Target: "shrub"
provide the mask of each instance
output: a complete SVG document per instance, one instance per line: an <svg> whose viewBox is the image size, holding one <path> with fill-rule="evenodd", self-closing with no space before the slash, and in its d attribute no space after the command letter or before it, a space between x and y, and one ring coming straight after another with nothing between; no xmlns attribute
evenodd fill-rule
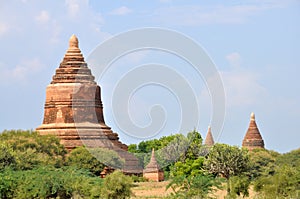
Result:
<svg viewBox="0 0 300 199"><path fill-rule="evenodd" d="M101 193L103 198L108 199L123 199L128 198L132 195L131 188L133 186L133 182L131 178L129 176L125 176L121 171L118 170L109 175L104 179L103 185Z"/></svg>

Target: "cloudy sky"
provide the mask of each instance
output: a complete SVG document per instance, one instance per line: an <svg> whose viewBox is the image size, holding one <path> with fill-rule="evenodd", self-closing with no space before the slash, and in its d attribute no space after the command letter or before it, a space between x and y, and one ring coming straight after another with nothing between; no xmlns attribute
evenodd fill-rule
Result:
<svg viewBox="0 0 300 199"><path fill-rule="evenodd" d="M68 46L68 40L73 33L78 36L82 53L87 58L98 45L117 34L134 29L146 27L157 27L176 31L196 41L207 53L216 66L223 81L226 97L226 114L223 131L214 134L218 141L239 146L247 129L251 112L255 112L257 123L267 148L281 152L286 152L300 147L299 121L300 117L300 82L299 78L300 68L300 0L261 0L227 1L223 0L207 1L192 0L188 1L166 0L141 1L135 0L98 1L94 0L14 0L8 1L0 0L0 87L1 91L0 106L0 131L7 129L33 129L41 124L43 117L43 108L45 97L45 91ZM113 117L112 111L113 91L117 82L132 69L148 63L158 63L173 68L189 82L195 93L200 114L199 125L194 126L204 137L211 122L212 110L210 95L202 76L196 77L188 63L170 53L151 50L142 50L127 54L113 63L103 78L97 80L101 87L106 122L114 131L119 133L121 140L127 144L142 141L125 133ZM161 105L165 111L165 126L158 132L146 132L147 136L151 138L178 132L180 117L180 100L176 99L176 93L160 86L153 84L138 90L128 103L130 117L136 125L144 126L150 123L149 110L153 104Z"/></svg>

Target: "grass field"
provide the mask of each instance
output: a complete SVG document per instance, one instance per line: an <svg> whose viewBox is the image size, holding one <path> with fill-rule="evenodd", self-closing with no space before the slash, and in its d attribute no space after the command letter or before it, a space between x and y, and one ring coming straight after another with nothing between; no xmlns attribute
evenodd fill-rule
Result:
<svg viewBox="0 0 300 199"><path fill-rule="evenodd" d="M161 182L143 182L135 183L135 187L132 190L135 196L130 198L135 199L156 199L163 198L170 194L172 191L171 189L167 190L165 189L166 185L167 187L168 181L165 181ZM222 190L219 190L214 193L214 196L218 199L223 199L226 195L226 189ZM250 193L249 197L245 197L245 199L251 199L255 198L255 193L252 189L252 187L250 187L249 193Z"/></svg>

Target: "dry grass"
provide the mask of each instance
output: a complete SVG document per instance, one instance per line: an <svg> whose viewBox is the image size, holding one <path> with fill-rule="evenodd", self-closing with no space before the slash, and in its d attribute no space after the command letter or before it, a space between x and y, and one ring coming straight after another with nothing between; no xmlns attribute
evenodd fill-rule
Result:
<svg viewBox="0 0 300 199"><path fill-rule="evenodd" d="M167 190L166 191L166 187L169 182L168 181L165 181L161 182L143 182L135 183L135 186L132 190L135 196L130 198L134 199L161 199L169 195L172 191L171 189ZM218 190L213 194L216 199L224 199L224 198L226 195L226 189L222 190ZM245 197L244 199L251 199L255 198L255 192L253 191L253 187L250 187L249 194L250 194L249 197Z"/></svg>
<svg viewBox="0 0 300 199"><path fill-rule="evenodd" d="M135 196L131 198L147 199L145 198L150 199L163 198L172 192L171 189L167 190L166 191L166 187L169 182L168 181L165 181L161 182L143 182L135 183L135 187L132 190Z"/></svg>

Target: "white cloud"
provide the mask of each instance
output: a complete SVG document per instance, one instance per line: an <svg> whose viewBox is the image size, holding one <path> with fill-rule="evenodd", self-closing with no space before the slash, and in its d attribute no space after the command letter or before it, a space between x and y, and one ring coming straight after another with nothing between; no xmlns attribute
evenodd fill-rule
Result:
<svg viewBox="0 0 300 199"><path fill-rule="evenodd" d="M238 71L239 72L233 71L230 72L221 72L221 74L225 88L227 105L230 107L242 107L251 106L257 104L259 101L259 99L266 95L266 90L263 86L259 84L258 79L259 81L259 76L253 72L247 71L244 72Z"/></svg>
<svg viewBox="0 0 300 199"><path fill-rule="evenodd" d="M268 93L266 88L260 84L260 75L252 71L246 70L242 67L241 57L239 53L235 52L231 53L225 57L228 61L231 66L229 71L218 71L222 79L225 91L225 96L227 109L230 108L239 108L237 109L243 108L252 107L261 103L263 98L264 99L267 97ZM206 89L202 89L199 99L204 100L203 104L209 104L210 98ZM215 78L217 77L212 77L208 80L211 85L216 81Z"/></svg>
<svg viewBox="0 0 300 199"><path fill-rule="evenodd" d="M117 8L110 12L111 15L126 15L132 12L132 10L125 6L124 6Z"/></svg>
<svg viewBox="0 0 300 199"><path fill-rule="evenodd" d="M60 41L59 37L61 32L62 32L62 27L56 22L58 21L53 21L53 24L51 30L52 31L51 35L50 42L55 44L59 42Z"/></svg>
<svg viewBox="0 0 300 199"><path fill-rule="evenodd" d="M68 16L71 18L75 18L80 14L81 10L86 8L87 6L88 8L88 2L89 4L88 0L65 0L65 4L67 8Z"/></svg>
<svg viewBox="0 0 300 199"><path fill-rule="evenodd" d="M40 14L36 16L35 19L38 23L43 24L47 24L45 23L49 22L50 18L49 13L47 11L43 10L39 13Z"/></svg>
<svg viewBox="0 0 300 199"><path fill-rule="evenodd" d="M6 80L13 81L17 81L26 82L31 75L35 74L41 70L44 66L44 64L42 64L38 58L33 58L35 59L31 59L23 60L13 68L11 69L7 69L7 65L6 67L2 62L0 70L1 77L1 81L8 81Z"/></svg>
<svg viewBox="0 0 300 199"><path fill-rule="evenodd" d="M237 68L239 68L241 63L241 57L239 53L235 52L232 53L227 55L226 58L232 67Z"/></svg>
<svg viewBox="0 0 300 199"><path fill-rule="evenodd" d="M241 65L242 63L240 54L236 52L227 55L226 57L231 67L231 71L224 71L220 72L222 77L226 93L227 102L229 107L235 106L242 107L253 105L258 103L260 98L267 95L267 90L259 82L259 75L251 71L247 71L243 69Z"/></svg>

